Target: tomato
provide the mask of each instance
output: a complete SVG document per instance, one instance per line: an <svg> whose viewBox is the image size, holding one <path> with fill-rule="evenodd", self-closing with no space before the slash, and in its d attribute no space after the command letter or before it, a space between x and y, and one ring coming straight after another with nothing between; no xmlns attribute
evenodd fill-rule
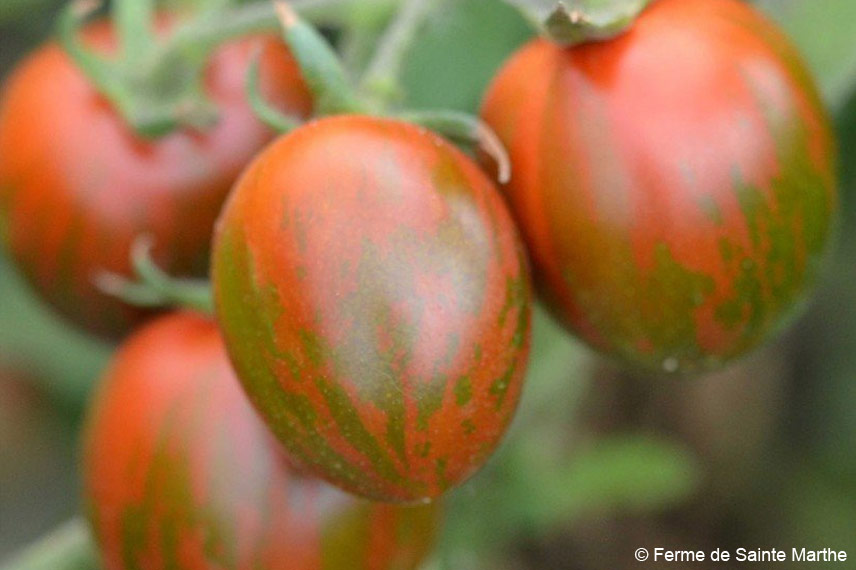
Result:
<svg viewBox="0 0 856 570"><path fill-rule="evenodd" d="M507 193L531 254L537 285L556 316L590 345L637 367L672 372L712 369L762 343L792 317L815 279L828 245L838 210L835 147L830 126L810 76L789 41L749 5L733 0L657 0L647 8L629 32L613 40L564 49L537 39L517 52L497 75L487 93L481 113L510 150L513 172Z"/></svg>
<svg viewBox="0 0 856 570"><path fill-rule="evenodd" d="M200 276L207 271L212 225L231 186L249 160L274 137L272 132L254 117L244 94L245 75L257 42L265 43L262 65L267 97L296 115L308 115L311 105L310 95L285 47L272 38L250 38L225 45L212 56L205 75L207 94L220 111L218 124L206 132L178 131L151 142L135 136L56 43L47 44L22 63L7 82L0 111L0 228L12 256L39 294L69 320L105 337L119 337L145 315L97 290L91 280L100 271L129 274L129 245L138 234L151 234L156 244L155 258L170 274ZM100 51L109 52L115 42L110 27L101 23L88 30L88 40Z"/></svg>
<svg viewBox="0 0 856 570"><path fill-rule="evenodd" d="M293 471L280 447L246 399L230 365L219 331L213 322L191 313L167 315L138 331L120 349L105 376L89 413L85 442L84 483L89 516L107 570L158 569L304 570L409 569L417 567L432 545L442 510L438 504L409 507L369 503Z"/></svg>
<svg viewBox="0 0 856 570"><path fill-rule="evenodd" d="M500 194L475 163L442 138L422 128L395 120L341 115L311 123L274 143L252 164L234 190L217 225L212 266L215 302L232 360L250 398L291 453L307 468L349 491L382 501L415 501L433 498L472 475L493 451L508 426L519 399L530 342L530 284L524 251Z"/></svg>

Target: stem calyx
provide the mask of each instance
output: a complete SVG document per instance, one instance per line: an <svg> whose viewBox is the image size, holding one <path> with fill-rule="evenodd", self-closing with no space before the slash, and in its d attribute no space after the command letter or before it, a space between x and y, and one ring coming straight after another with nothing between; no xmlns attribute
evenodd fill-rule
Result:
<svg viewBox="0 0 856 570"><path fill-rule="evenodd" d="M556 44L568 47L594 41L602 41L616 38L630 29L638 17L653 0L565 0L555 2L552 7L546 10L532 8L530 4L521 0L513 0L517 7L532 19L539 23L544 35Z"/></svg>

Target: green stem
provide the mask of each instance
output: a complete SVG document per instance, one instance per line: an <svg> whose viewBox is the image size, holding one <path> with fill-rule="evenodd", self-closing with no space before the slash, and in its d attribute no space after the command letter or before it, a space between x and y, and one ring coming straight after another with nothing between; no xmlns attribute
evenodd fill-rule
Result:
<svg viewBox="0 0 856 570"><path fill-rule="evenodd" d="M273 33L280 31L280 21L273 2L260 2L217 12L209 17L196 19L178 28L172 36L160 47L160 59L169 60L171 56L183 52L191 48L198 51L209 51L225 42L249 35L268 32ZM340 26L346 26L349 12L356 9L353 5L358 0L294 0L288 4L305 19L312 22ZM386 10L392 10L399 0L376 0L386 6Z"/></svg>
<svg viewBox="0 0 856 570"><path fill-rule="evenodd" d="M226 42L251 34L278 31L278 22L272 4L266 3L253 4L213 14L208 17L196 19L178 28L159 48L160 54L159 58L165 61L172 59L169 55L181 53L191 48L199 52L207 52Z"/></svg>
<svg viewBox="0 0 856 570"><path fill-rule="evenodd" d="M127 62L137 62L148 50L154 39L153 27L154 23L154 0L116 0L113 5L113 12L115 25L121 44L121 52L123 60Z"/></svg>
<svg viewBox="0 0 856 570"><path fill-rule="evenodd" d="M299 66L303 77L313 94L315 111L319 115L363 112L364 106L357 97L349 78L336 53L319 32L300 17L289 3L282 1L274 3L283 33L283 38Z"/></svg>
<svg viewBox="0 0 856 570"><path fill-rule="evenodd" d="M373 0L369 1L363 0L293 0L289 3L305 19L316 24L323 24L346 28L356 19L364 18L370 20L385 19L397 9L402 0Z"/></svg>
<svg viewBox="0 0 856 570"><path fill-rule="evenodd" d="M264 99L260 85L260 71L261 51L257 50L253 57L247 76L246 89L250 105L257 118L277 132L284 134L298 127L302 122L298 119L287 115L272 106Z"/></svg>
<svg viewBox="0 0 856 570"><path fill-rule="evenodd" d="M172 278L158 267L152 258L153 241L149 235L137 238L132 246L131 255L132 264L139 281L133 281L115 273L105 272L96 275L94 279L95 285L106 294L116 297L133 306L152 308L172 307L185 309L213 316L214 306L210 283L206 280Z"/></svg>
<svg viewBox="0 0 856 570"><path fill-rule="evenodd" d="M509 156L501 141L491 128L475 116L463 112L450 110L411 111L398 116L402 119L420 125L446 136L456 142L474 145L493 159L496 164L498 181L503 184L507 183L511 176L511 165Z"/></svg>
<svg viewBox="0 0 856 570"><path fill-rule="evenodd" d="M432 11L437 10L445 0L407 0L381 40L374 57L368 67L362 82L362 90L377 101L379 107L384 107L391 101L401 97L402 89L399 82L404 60L419 31L426 22Z"/></svg>
<svg viewBox="0 0 856 570"><path fill-rule="evenodd" d="M156 41L152 23L153 0L119 0L114 17L121 39L119 57L108 60L91 51L82 41L80 32L86 19L98 5L98 0L77 0L69 5L60 22L60 34L63 46L97 89L112 102L117 111L140 136L150 138L163 136L180 127L206 129L217 120L217 111L206 97L203 78L209 53L223 43L252 34L279 31L279 23L273 6L267 1L235 8L204 10L189 21L179 25L160 41ZM293 6L312 21L330 23L346 23L363 5L354 0L299 0ZM379 5L370 8L373 14L382 9L392 10L399 0L376 0Z"/></svg>
<svg viewBox="0 0 856 570"><path fill-rule="evenodd" d="M60 16L58 29L60 41L64 49L99 91L114 102L120 110L124 110L124 95L118 70L116 65L100 57L86 47L81 39L80 30L88 17L97 10L99 4L98 0L77 0L68 4Z"/></svg>
<svg viewBox="0 0 856 570"><path fill-rule="evenodd" d="M4 566L1 570L95 570L100 568L97 555L97 550L92 541L88 526L82 519L76 518L64 524L38 541L30 545L9 563Z"/></svg>
<svg viewBox="0 0 856 570"><path fill-rule="evenodd" d="M344 30L339 49L345 67L358 76L364 72L369 61L374 54L378 38L384 29L385 21L379 21L369 18L362 17L353 19Z"/></svg>

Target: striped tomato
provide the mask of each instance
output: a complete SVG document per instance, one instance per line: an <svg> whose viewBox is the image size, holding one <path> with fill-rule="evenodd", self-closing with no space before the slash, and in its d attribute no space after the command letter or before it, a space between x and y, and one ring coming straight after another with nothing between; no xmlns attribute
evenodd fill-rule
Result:
<svg viewBox="0 0 856 570"><path fill-rule="evenodd" d="M431 547L441 511L437 504L412 507L374 504L352 497L318 480L303 477L288 466L280 447L247 401L232 370L218 330L211 321L188 313L165 316L135 334L118 352L99 389L89 417L85 443L84 482L90 518L106 570L158 569L207 570L336 570L399 570L416 568Z"/></svg>
<svg viewBox="0 0 856 570"><path fill-rule="evenodd" d="M829 124L810 76L786 37L748 5L735 0L655 0L629 32L613 40L564 49L539 39L524 47L502 69L488 91L481 114L510 149L514 175L506 190L531 253L538 286L557 317L593 347L640 367L675 372L714 368L763 342L792 316L817 275L837 215L836 154Z"/></svg>
<svg viewBox="0 0 856 570"><path fill-rule="evenodd" d="M277 141L254 162L233 192L217 225L212 270L217 309L233 363L250 397L285 445L306 467L349 491L383 501L413 501L433 498L472 475L494 450L513 416L520 394L530 339L530 285L525 257L509 214L495 187L470 159L440 137L418 127L394 120L342 115L314 122Z"/></svg>
<svg viewBox="0 0 856 570"><path fill-rule="evenodd" d="M220 112L218 125L204 132L179 131L149 143L135 136L56 43L48 44L27 59L8 80L0 109L0 228L12 256L40 295L71 321L101 335L115 337L124 333L143 316L141 312L99 292L92 284L93 275L102 270L125 274L129 271L129 245L139 233L151 234L156 244L155 256L165 269L176 275L203 275L207 270L212 227L226 194L245 165L274 135L253 116L244 94L244 79L257 38L227 44L213 55L206 75L207 93ZM265 39L263 66L267 95L296 114L308 114L311 98L285 48L273 39ZM89 30L88 38L97 48L110 51L113 41L111 27L99 23Z"/></svg>

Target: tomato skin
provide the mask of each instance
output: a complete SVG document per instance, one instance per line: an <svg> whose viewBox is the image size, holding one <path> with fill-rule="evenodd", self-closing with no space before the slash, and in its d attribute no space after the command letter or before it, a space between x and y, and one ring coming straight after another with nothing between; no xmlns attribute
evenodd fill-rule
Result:
<svg viewBox="0 0 856 570"><path fill-rule="evenodd" d="M409 507L373 504L346 494L325 483L298 475L289 465L281 449L248 402L230 366L221 335L212 321L188 312L164 316L138 331L120 348L99 389L87 420L84 463L84 482L90 520L107 570L158 569L301 570L395 570L416 568L431 547L442 511L438 504Z"/></svg>
<svg viewBox="0 0 856 570"><path fill-rule="evenodd" d="M272 37L248 39L228 44L214 52L206 73L207 93L220 112L218 124L204 133L181 130L151 142L136 137L56 43L48 43L25 60L7 81L0 110L0 236L27 279L46 301L71 321L103 337L120 337L147 315L99 292L92 283L93 276L103 270L129 275L129 247L135 237L145 232L155 238L155 259L172 275L203 276L207 270L213 224L227 193L245 165L275 135L253 115L244 95L245 74L255 47L261 40L265 48L262 63L265 94L296 115L305 116L311 111L311 98L287 49ZM87 39L100 51L110 52L115 44L110 26L100 23L88 29Z"/></svg>
<svg viewBox="0 0 856 570"><path fill-rule="evenodd" d="M530 284L524 252L504 203L493 184L470 159L437 135L404 122L357 116L340 116L313 122L274 143L252 164L229 198L216 230L212 269L217 310L233 363L250 397L293 456L311 470L348 491L381 501L405 502L432 499L472 475L495 448L513 416L520 394L530 343Z"/></svg>
<svg viewBox="0 0 856 570"><path fill-rule="evenodd" d="M537 285L558 319L593 347L643 369L687 372L715 368L761 343L792 317L813 281L830 242L838 211L835 145L827 117L806 69L783 34L745 3L730 0L656 0L628 33L614 40L563 49L538 39L516 53L495 78L483 103L482 116L497 132L510 151L514 175L506 190L531 255Z"/></svg>

